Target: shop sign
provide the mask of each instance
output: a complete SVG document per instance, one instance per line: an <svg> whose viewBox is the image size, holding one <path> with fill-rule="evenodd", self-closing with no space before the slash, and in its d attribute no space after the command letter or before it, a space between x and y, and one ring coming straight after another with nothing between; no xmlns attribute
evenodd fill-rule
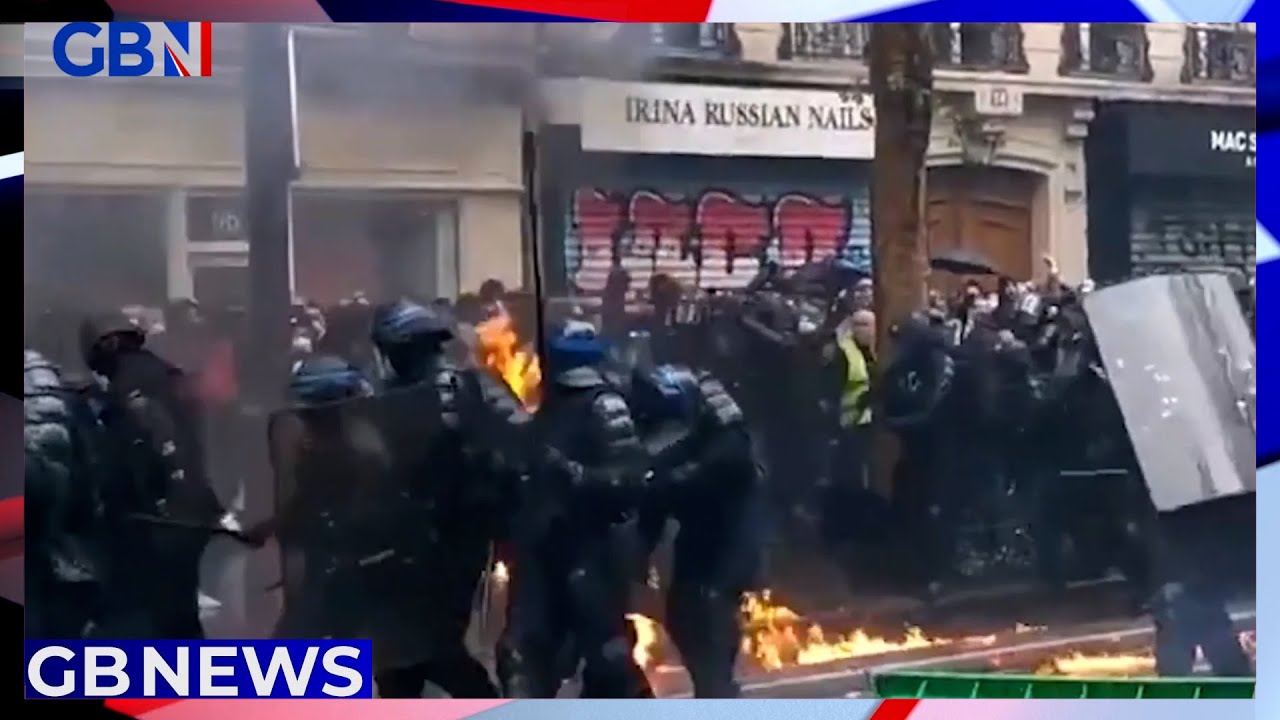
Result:
<svg viewBox="0 0 1280 720"><path fill-rule="evenodd" d="M801 90L746 88L719 86L583 81L580 93L582 149L589 151L730 156L784 157L814 157L848 159L870 159L874 153L874 106L870 95L846 90Z"/></svg>

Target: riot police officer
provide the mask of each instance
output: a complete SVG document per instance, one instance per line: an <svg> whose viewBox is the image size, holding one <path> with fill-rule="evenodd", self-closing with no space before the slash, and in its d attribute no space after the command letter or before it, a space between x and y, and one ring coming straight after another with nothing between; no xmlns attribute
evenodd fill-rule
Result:
<svg viewBox="0 0 1280 720"><path fill-rule="evenodd" d="M895 502L901 502L919 524L925 562L913 564L924 572L932 592L941 591L940 581L950 559L954 538L952 527L954 520L948 513L955 504L955 486L951 476L958 451L953 435L954 419L947 416L954 401L953 393L957 367L947 340L948 328L926 315L911 316L894 328L895 342L892 356L886 366L881 394L882 415L887 426L901 438L904 447L897 470L903 477L895 483Z"/></svg>
<svg viewBox="0 0 1280 720"><path fill-rule="evenodd" d="M105 565L96 545L101 541L99 489L92 449L93 429L78 396L64 386L60 370L36 351L24 351L24 409L26 609L27 637L51 639L75 639L87 634L100 617Z"/></svg>
<svg viewBox="0 0 1280 720"><path fill-rule="evenodd" d="M85 363L103 383L91 394L111 458L106 463L112 477L103 492L113 561L105 633L134 638L190 639L204 636L198 613L199 561L214 528L234 526L234 520L223 511L205 474L197 407L191 387L183 372L145 349L145 333L122 315L111 314L83 322L80 334Z"/></svg>
<svg viewBox="0 0 1280 720"><path fill-rule="evenodd" d="M645 675L632 659L631 629L626 618L630 585L639 565L636 511L646 477L646 458L627 403L599 369L606 356L605 347L589 324L569 321L555 331L547 345L548 382L535 424L540 450L513 529L516 552L509 595L507 626L499 643L498 672L508 697L554 697L567 668L560 663L565 637L572 637L573 657L584 660L582 696L601 698L652 697Z"/></svg>
<svg viewBox="0 0 1280 720"><path fill-rule="evenodd" d="M494 396L484 393L478 379L453 362L445 346L454 336L454 319L440 308L402 301L376 309L371 338L387 375L378 400L387 417L388 446L393 457L407 472L403 481L426 513L414 530L422 537L406 540L418 548L420 577L435 589L429 609L421 607L421 598L407 598L403 611L417 614L422 650L403 655L403 661L378 674L379 692L385 697L420 697L425 683L430 682L456 698L497 697L497 691L486 670L469 652L464 641L471 621L476 590L487 567L504 497L488 462L495 456L483 449L481 406ZM438 412L438 421L423 414Z"/></svg>
<svg viewBox="0 0 1280 720"><path fill-rule="evenodd" d="M754 578L760 555L759 529L762 506L762 481L741 408L715 377L678 366L665 365L649 370L636 369L627 394L655 471L643 523L647 548L651 550L669 517L680 523L674 546L674 569L667 596L666 625L691 676L696 697L729 698L738 696L733 672L740 644L740 598Z"/></svg>
<svg viewBox="0 0 1280 720"><path fill-rule="evenodd" d="M275 516L250 529L247 536L258 545L273 536L280 542L285 606L275 632L278 637L359 637L371 634L369 605L358 569L361 559L377 555L388 543L382 504L390 493L382 492L390 465L374 427L344 404L372 395L372 387L357 369L338 357L320 354L296 362L289 380L288 395L295 406L273 417L269 428L272 461L277 478Z"/></svg>

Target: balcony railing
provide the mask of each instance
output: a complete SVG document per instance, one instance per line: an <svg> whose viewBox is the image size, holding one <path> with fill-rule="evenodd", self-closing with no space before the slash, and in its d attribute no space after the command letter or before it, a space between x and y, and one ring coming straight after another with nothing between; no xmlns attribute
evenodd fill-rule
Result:
<svg viewBox="0 0 1280 720"><path fill-rule="evenodd" d="M933 44L936 67L947 69L999 71L1013 73L1025 73L1028 69L1023 43L1023 31L1020 23L933 23L930 28L930 37Z"/></svg>
<svg viewBox="0 0 1280 720"><path fill-rule="evenodd" d="M1184 83L1209 83L1256 86L1256 33L1243 24L1228 24L1220 25L1194 24L1187 27L1184 45L1184 64L1181 77Z"/></svg>
<svg viewBox="0 0 1280 720"><path fill-rule="evenodd" d="M628 33L644 33L646 41L653 46L662 49L666 55L697 57L725 57L737 55L737 39L731 23L644 23L625 27Z"/></svg>
<svg viewBox="0 0 1280 720"><path fill-rule="evenodd" d="M1145 27L1136 23L1063 23L1062 48L1059 74L1066 76L1100 76L1144 82L1151 81L1153 74L1149 56L1149 43Z"/></svg>
<svg viewBox="0 0 1280 720"><path fill-rule="evenodd" d="M867 23L784 23L783 34L779 49L779 58L783 60L861 60L866 59L871 25Z"/></svg>

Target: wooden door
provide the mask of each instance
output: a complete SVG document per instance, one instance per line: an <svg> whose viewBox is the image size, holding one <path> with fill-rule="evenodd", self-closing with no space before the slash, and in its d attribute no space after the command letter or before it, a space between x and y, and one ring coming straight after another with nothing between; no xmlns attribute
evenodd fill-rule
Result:
<svg viewBox="0 0 1280 720"><path fill-rule="evenodd" d="M1029 280L1033 273L1031 219L1035 184L1039 179L1033 174L999 169L958 167L930 170L928 181L928 246L930 254L961 248L979 253L987 258L1001 274L1017 280ZM966 278L934 275L932 282L934 287L948 293L958 288ZM984 278L982 282L994 291L994 278Z"/></svg>

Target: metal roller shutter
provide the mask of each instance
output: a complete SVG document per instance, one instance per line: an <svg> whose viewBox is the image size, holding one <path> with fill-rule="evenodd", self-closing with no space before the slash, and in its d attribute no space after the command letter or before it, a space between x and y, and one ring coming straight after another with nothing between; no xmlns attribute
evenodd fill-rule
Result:
<svg viewBox="0 0 1280 720"><path fill-rule="evenodd" d="M1256 262L1256 213L1253 187L1231 183L1224 186L1206 187L1206 183L1150 182L1135 188L1130 215L1131 255L1134 273L1140 275L1178 271L1228 268L1241 271L1251 278L1254 274Z"/></svg>

